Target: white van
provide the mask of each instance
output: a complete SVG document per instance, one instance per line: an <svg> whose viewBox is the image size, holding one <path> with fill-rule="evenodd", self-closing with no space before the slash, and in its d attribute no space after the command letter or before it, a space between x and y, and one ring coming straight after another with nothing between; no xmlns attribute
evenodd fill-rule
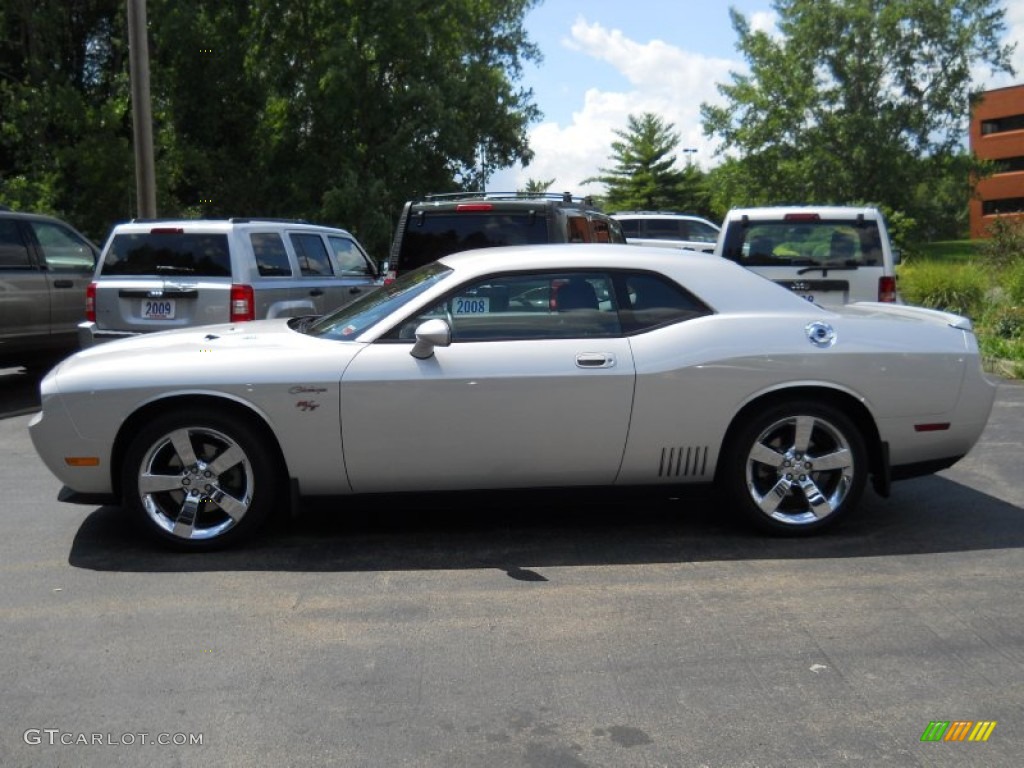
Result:
<svg viewBox="0 0 1024 768"><path fill-rule="evenodd" d="M810 301L823 306L838 305L856 301L897 302L895 268L900 256L891 246L883 215L878 209L867 207L809 206L732 209L727 215L714 254L736 262L786 287Z"/></svg>

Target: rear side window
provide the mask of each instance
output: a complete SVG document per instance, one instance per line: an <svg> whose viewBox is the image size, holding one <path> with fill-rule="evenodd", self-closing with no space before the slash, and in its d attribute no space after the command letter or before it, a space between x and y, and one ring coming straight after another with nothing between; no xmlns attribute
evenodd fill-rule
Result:
<svg viewBox="0 0 1024 768"><path fill-rule="evenodd" d="M29 252L21 236L17 222L9 219L0 219L0 268L23 267L30 266Z"/></svg>
<svg viewBox="0 0 1024 768"><path fill-rule="evenodd" d="M548 239L546 216L541 208L536 211L525 211L521 213L475 212L453 213L410 213L403 239L399 266L403 271L426 264L453 253L478 248L545 243Z"/></svg>
<svg viewBox="0 0 1024 768"><path fill-rule="evenodd" d="M231 277L231 266L227 235L208 233L152 233L125 233L115 235L103 262L102 273L106 275L177 275L223 277Z"/></svg>
<svg viewBox="0 0 1024 768"><path fill-rule="evenodd" d="M280 235L276 233L252 233L250 238L258 271L261 276L273 277L278 276L292 276L292 269L284 243Z"/></svg>
<svg viewBox="0 0 1024 768"><path fill-rule="evenodd" d="M616 287L619 292L623 325L625 333L637 333L658 327L711 314L711 310L702 302L680 286L652 274L616 275Z"/></svg>
<svg viewBox="0 0 1024 768"><path fill-rule="evenodd" d="M316 234L291 233L290 238L296 253L302 275L307 276L332 276L333 272L326 247L321 236Z"/></svg>
<svg viewBox="0 0 1024 768"><path fill-rule="evenodd" d="M849 266L882 266L883 258L878 227L874 221L859 222L847 220L812 220L808 221L778 221L764 222L752 221L745 227L740 221L730 224L722 255L747 267L764 266L791 266L826 264Z"/></svg>

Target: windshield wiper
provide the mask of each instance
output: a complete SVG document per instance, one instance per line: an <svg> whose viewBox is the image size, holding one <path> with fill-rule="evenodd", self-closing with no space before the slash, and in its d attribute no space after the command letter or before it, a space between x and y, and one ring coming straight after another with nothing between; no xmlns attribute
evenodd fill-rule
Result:
<svg viewBox="0 0 1024 768"><path fill-rule="evenodd" d="M856 270L860 267L860 262L853 260L848 260L844 262L819 264L814 266L803 267L796 272L799 276L811 271L822 270L824 276L830 270L842 270L847 271L852 270Z"/></svg>

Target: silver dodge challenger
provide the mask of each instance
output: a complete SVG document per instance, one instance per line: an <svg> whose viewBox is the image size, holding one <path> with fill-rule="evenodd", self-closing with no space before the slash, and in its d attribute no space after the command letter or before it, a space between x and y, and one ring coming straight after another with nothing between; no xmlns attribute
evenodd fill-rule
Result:
<svg viewBox="0 0 1024 768"><path fill-rule="evenodd" d="M116 503L159 540L192 550L224 546L254 532L276 510L294 508L303 496L553 487L675 485L716 482L730 507L767 531L805 534L826 529L856 506L869 479L877 493L887 495L891 481L946 469L969 451L987 425L996 386L983 375L972 325L965 317L911 306L859 303L828 311L725 259L670 250L582 244L495 248L456 254L431 263L328 315L190 328L121 340L79 352L58 365L41 383L42 409L29 424L33 443L44 462L63 484L59 499L82 503Z"/></svg>

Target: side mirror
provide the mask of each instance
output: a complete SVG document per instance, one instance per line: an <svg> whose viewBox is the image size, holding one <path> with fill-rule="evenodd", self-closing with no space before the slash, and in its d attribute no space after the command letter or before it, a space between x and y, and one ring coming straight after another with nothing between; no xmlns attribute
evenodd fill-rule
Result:
<svg viewBox="0 0 1024 768"><path fill-rule="evenodd" d="M415 330L416 341L409 353L417 359L427 359L434 355L434 347L448 347L451 342L451 329L446 320L435 318L423 322Z"/></svg>

